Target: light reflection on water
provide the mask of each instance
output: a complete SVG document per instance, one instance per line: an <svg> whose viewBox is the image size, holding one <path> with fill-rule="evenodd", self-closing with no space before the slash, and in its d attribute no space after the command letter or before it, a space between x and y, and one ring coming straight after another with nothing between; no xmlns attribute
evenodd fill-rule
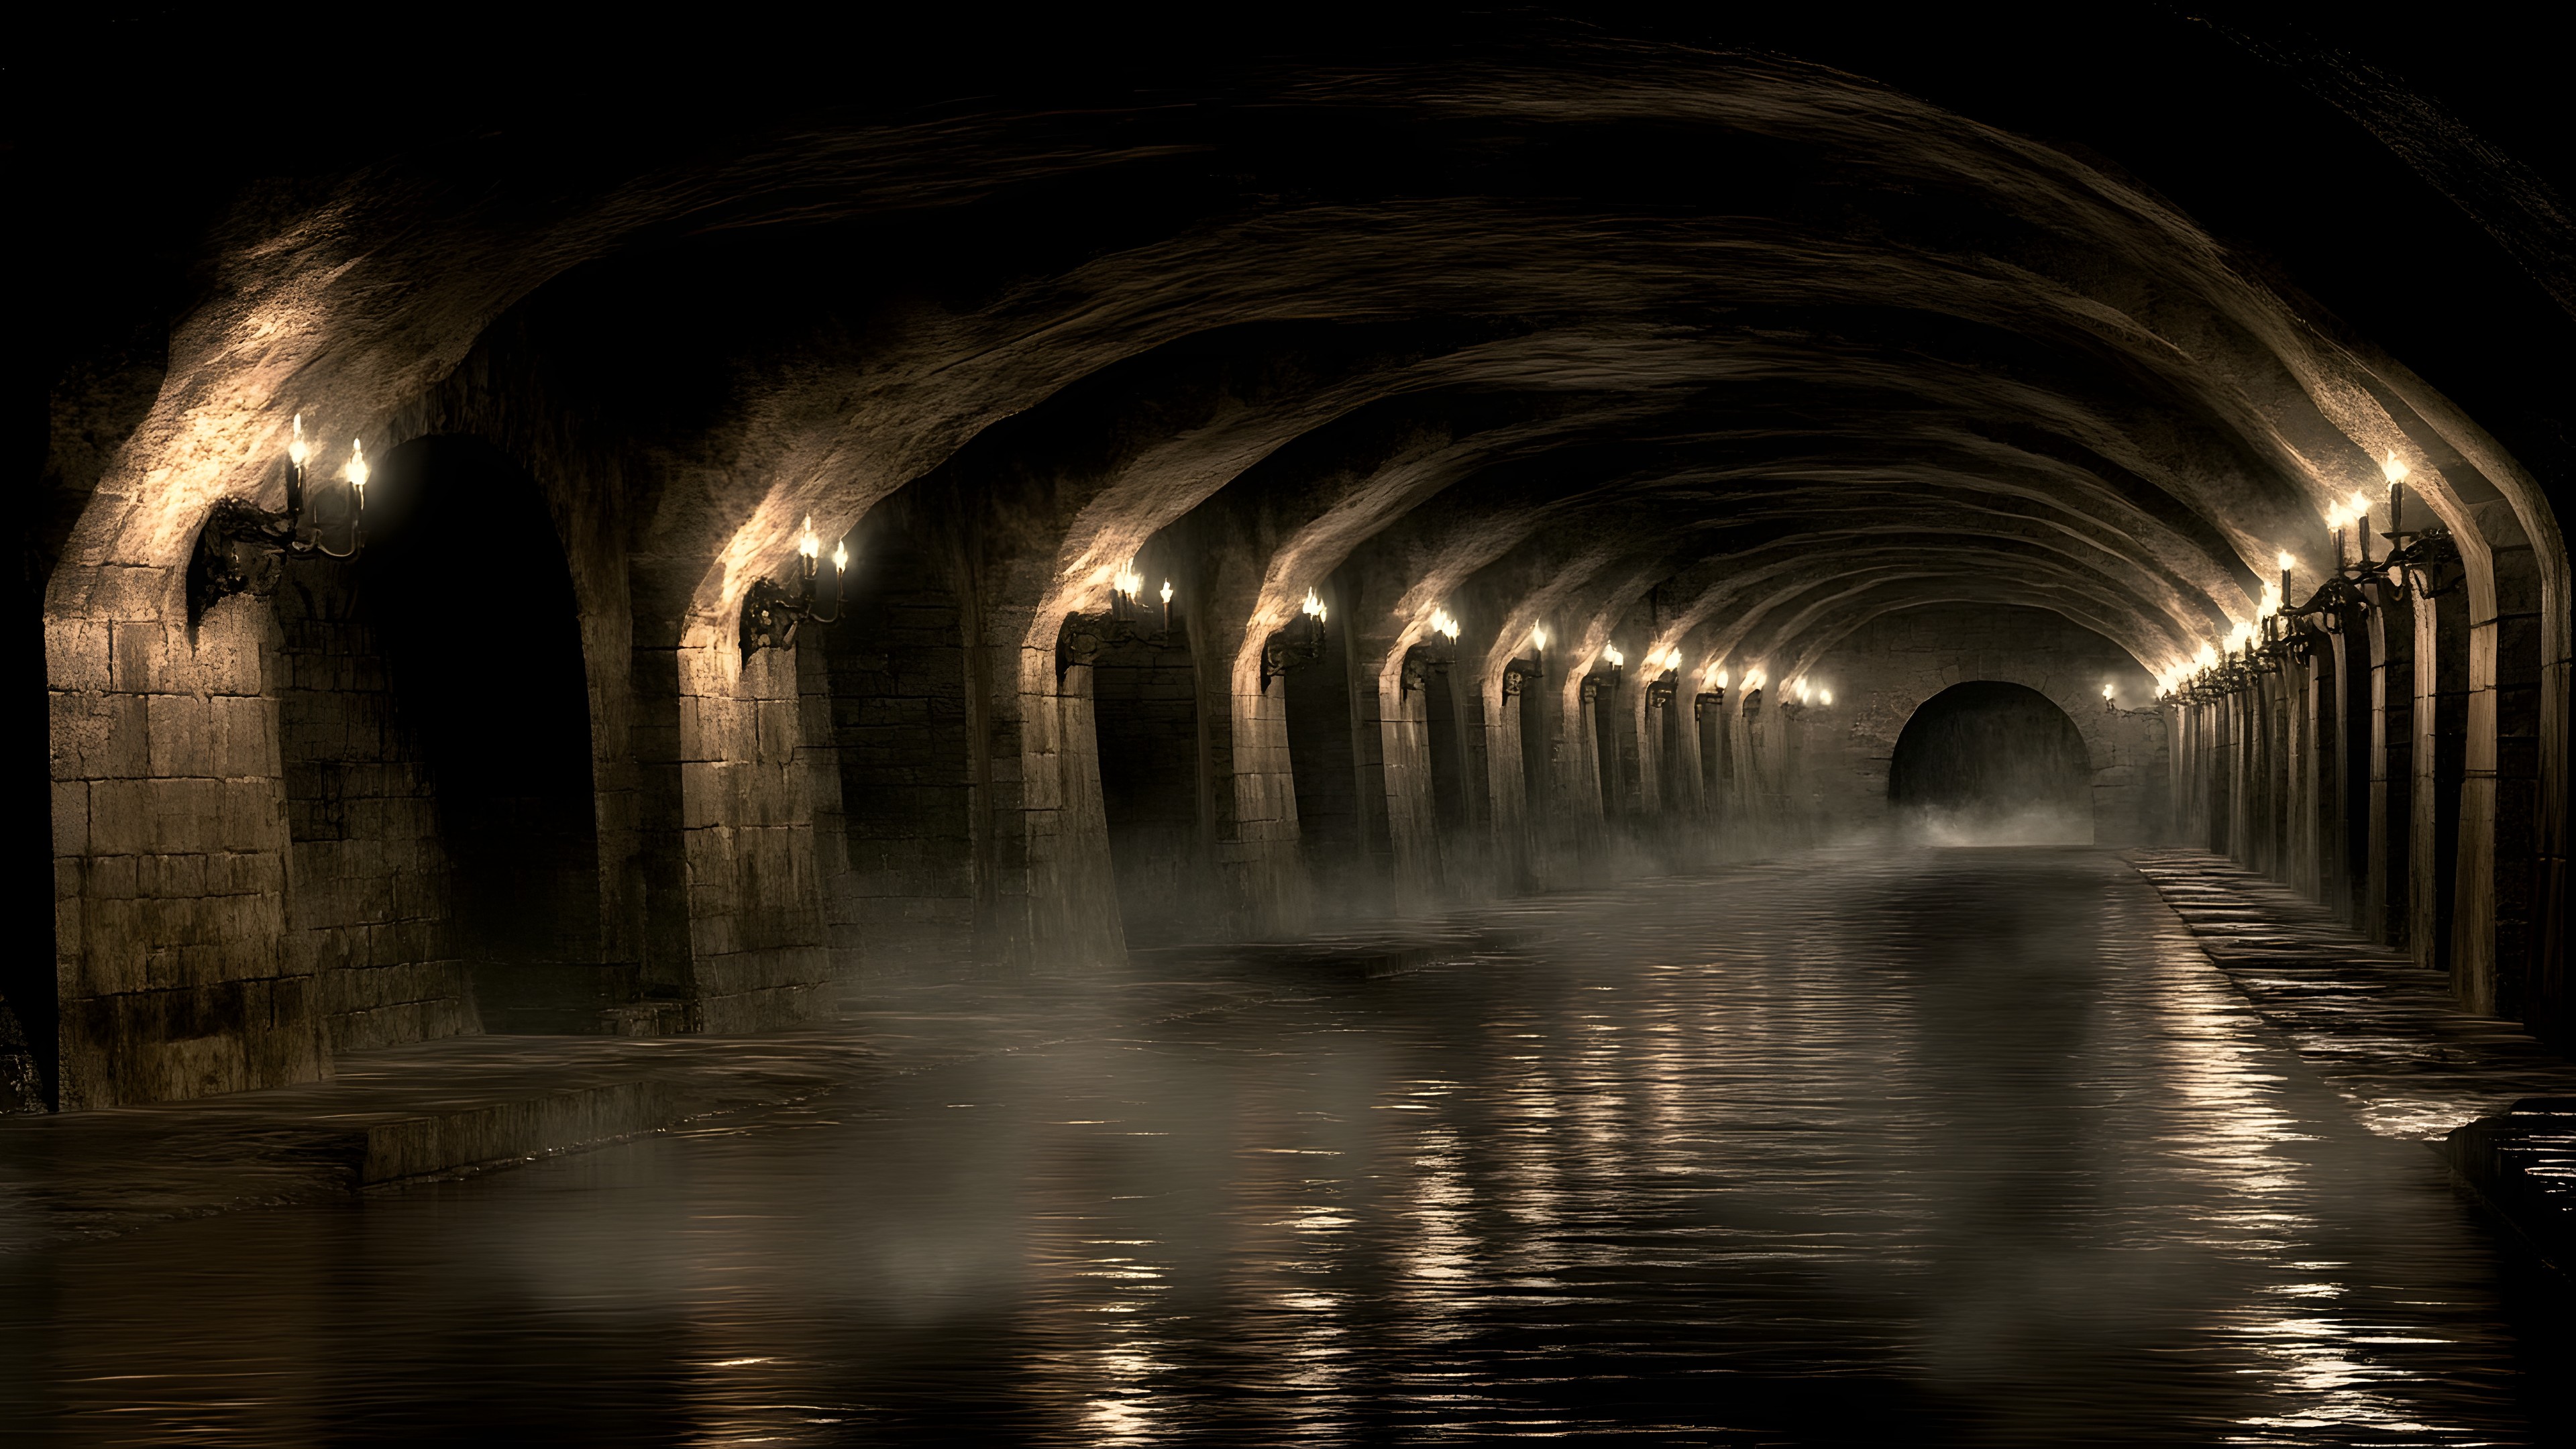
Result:
<svg viewBox="0 0 2576 1449"><path fill-rule="evenodd" d="M2562 1302L2497 1250L2421 1148L2372 1137L2271 1036L2124 865L2091 852L1961 851L1824 859L1510 908L1538 943L1530 951L941 1068L809 1107L337 1208L241 1214L1 1261L0 1426L102 1442L286 1443L448 1437L477 1424L529 1437L644 1443L1364 1443L1535 1435L1683 1443L2538 1443L2564 1436Z"/></svg>

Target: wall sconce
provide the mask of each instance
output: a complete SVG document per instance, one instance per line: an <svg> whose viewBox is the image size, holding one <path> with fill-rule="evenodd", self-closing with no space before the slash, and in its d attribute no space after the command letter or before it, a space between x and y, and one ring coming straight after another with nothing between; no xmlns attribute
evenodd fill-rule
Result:
<svg viewBox="0 0 2576 1449"><path fill-rule="evenodd" d="M1061 626L1057 650L1057 669L1059 680L1073 667L1094 665L1100 653L1115 643L1144 641L1167 645L1172 629L1174 585L1166 578L1159 593L1162 615L1161 631L1148 635L1140 623L1143 578L1133 570L1132 561L1113 576L1111 606L1107 615L1069 614Z"/></svg>
<svg viewBox="0 0 2576 1449"><path fill-rule="evenodd" d="M224 597L243 592L264 597L275 591L283 556L317 554L345 560L362 551L365 489L371 473L361 441L353 440L351 454L338 482L312 488L307 467L310 456L299 413L294 416L288 449L287 509L275 514L241 498L218 499L200 532L188 574L191 623Z"/></svg>
<svg viewBox="0 0 2576 1449"><path fill-rule="evenodd" d="M1668 706L1678 695L1678 671L1683 657L1678 647L1669 647L1660 651L1650 650L1646 658L1646 666L1655 673L1647 687L1646 703L1650 709Z"/></svg>
<svg viewBox="0 0 2576 1449"><path fill-rule="evenodd" d="M741 649L746 658L760 648L791 648L799 625L808 622L827 625L837 621L842 601L848 554L845 540L836 544L828 586L818 580L820 543L808 515L804 523L798 547L800 580L793 591L767 578L757 579L746 592L740 621Z"/></svg>
<svg viewBox="0 0 2576 1449"><path fill-rule="evenodd" d="M1454 663L1456 642L1462 632L1458 620L1444 609L1435 607L1430 624L1432 637L1408 647L1399 675L1400 696L1423 688L1431 671L1448 669Z"/></svg>
<svg viewBox="0 0 2576 1449"><path fill-rule="evenodd" d="M1261 659L1260 684L1265 693L1272 680L1291 669L1300 668L1320 660L1326 651L1328 608L1310 587L1302 603L1300 616L1272 633L1264 642Z"/></svg>
<svg viewBox="0 0 2576 1449"><path fill-rule="evenodd" d="M1615 692L1619 684L1625 662L1624 655L1614 644L1607 644L1597 658L1594 668L1586 672L1579 689L1579 700L1588 704L1596 700L1605 687ZM1609 676L1604 679L1599 666L1605 662L1609 667Z"/></svg>

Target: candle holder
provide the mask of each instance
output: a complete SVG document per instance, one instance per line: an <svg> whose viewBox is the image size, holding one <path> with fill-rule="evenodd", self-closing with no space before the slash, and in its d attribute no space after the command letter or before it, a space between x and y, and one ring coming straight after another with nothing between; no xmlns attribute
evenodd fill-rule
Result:
<svg viewBox="0 0 2576 1449"><path fill-rule="evenodd" d="M799 581L793 589L766 578L756 579L746 592L739 625L741 649L746 661L756 650L792 648L799 627L806 623L825 625L837 622L843 598L848 553L845 541L836 544L828 584L819 575L820 544L809 517L805 520L799 544Z"/></svg>
<svg viewBox="0 0 2576 1449"><path fill-rule="evenodd" d="M1310 588L1301 606L1301 615L1267 637L1262 648L1260 683L1265 694L1271 682L1282 674L1320 661L1326 653L1328 608Z"/></svg>
<svg viewBox="0 0 2576 1449"><path fill-rule="evenodd" d="M219 499L202 526L189 564L188 587L191 626L220 599L242 593L264 598L275 591L285 557L318 554L340 560L362 552L365 491L371 472L360 441L353 440L350 458L338 480L314 487L308 475L309 448L297 413L287 451L286 510L274 513L240 497Z"/></svg>

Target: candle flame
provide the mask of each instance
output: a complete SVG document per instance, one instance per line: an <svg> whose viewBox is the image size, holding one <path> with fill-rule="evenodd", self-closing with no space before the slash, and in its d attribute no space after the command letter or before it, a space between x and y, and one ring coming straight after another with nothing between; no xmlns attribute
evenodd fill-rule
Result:
<svg viewBox="0 0 2576 1449"><path fill-rule="evenodd" d="M798 552L808 560L818 558L820 551L819 539L814 531L810 514L803 521L798 548Z"/></svg>
<svg viewBox="0 0 2576 1449"><path fill-rule="evenodd" d="M353 439L351 459L346 468L345 475L354 488L362 495L371 471L364 456L362 441Z"/></svg>
<svg viewBox="0 0 2576 1449"><path fill-rule="evenodd" d="M1547 631L1543 626L1532 629L1531 639L1533 648L1542 651L1546 648L1547 638Z"/></svg>
<svg viewBox="0 0 2576 1449"><path fill-rule="evenodd" d="M836 572L846 572L849 555L845 540L836 543L833 558Z"/></svg>
<svg viewBox="0 0 2576 1449"><path fill-rule="evenodd" d="M1601 657L1607 661L1612 667L1617 668L1624 665L1624 656L1613 643L1604 646Z"/></svg>
<svg viewBox="0 0 2576 1449"><path fill-rule="evenodd" d="M1435 607L1431 614L1430 630L1455 642L1461 632L1461 627L1457 619L1443 608Z"/></svg>
<svg viewBox="0 0 2576 1449"><path fill-rule="evenodd" d="M1301 606L1301 612L1306 616L1314 618L1319 624L1325 622L1328 610L1311 587L1307 592Z"/></svg>
<svg viewBox="0 0 2576 1449"><path fill-rule="evenodd" d="M2386 479L2391 485L2403 482L2410 475L2410 470L2399 458L2398 454L2392 449L2381 466Z"/></svg>
<svg viewBox="0 0 2576 1449"><path fill-rule="evenodd" d="M1829 707L1833 704L1833 693L1829 690L1822 690L1819 695L1819 702L1822 706Z"/></svg>
<svg viewBox="0 0 2576 1449"><path fill-rule="evenodd" d="M296 413L292 420L292 436L288 449L290 460L298 468L303 466L308 455L308 446L304 437L300 413Z"/></svg>
<svg viewBox="0 0 2576 1449"><path fill-rule="evenodd" d="M1131 560L1126 564L1122 565L1113 579L1113 589L1117 593L1133 600L1142 590L1142 578L1134 571Z"/></svg>
<svg viewBox="0 0 2576 1449"><path fill-rule="evenodd" d="M1174 588L1172 582L1167 579L1161 585L1159 595L1161 602L1168 606L1174 597Z"/></svg>
<svg viewBox="0 0 2576 1449"><path fill-rule="evenodd" d="M2370 501L2361 492L2355 492L2348 501L2347 506L2351 513L2358 518L2366 519L2370 511Z"/></svg>
<svg viewBox="0 0 2576 1449"><path fill-rule="evenodd" d="M2276 564L2279 569L2285 572L2294 568L2296 563L2294 556L2285 550L2277 552L2276 559Z"/></svg>

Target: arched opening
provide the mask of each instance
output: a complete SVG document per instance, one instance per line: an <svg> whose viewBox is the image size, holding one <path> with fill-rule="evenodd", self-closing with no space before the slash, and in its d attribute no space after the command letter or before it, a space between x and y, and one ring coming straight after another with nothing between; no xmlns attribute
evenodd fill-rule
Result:
<svg viewBox="0 0 2576 1449"><path fill-rule="evenodd" d="M904 969L966 960L972 954L976 869L967 619L946 553L924 538L918 511L902 496L872 511L848 539L854 555L839 621L800 632L797 643L808 690L824 694L838 784L836 813L817 819L819 865L824 873L826 925L838 971Z"/></svg>
<svg viewBox="0 0 2576 1449"><path fill-rule="evenodd" d="M1546 708L1547 685L1543 674L1526 682L1518 694L1520 759L1525 818L1532 843L1544 839L1551 812L1552 764L1553 755L1551 725Z"/></svg>
<svg viewBox="0 0 2576 1449"><path fill-rule="evenodd" d="M1367 877L1369 843L1376 838L1368 795L1360 789L1359 727L1352 704L1359 685L1354 675L1346 625L1339 607L1330 610L1322 656L1273 680L1270 687L1285 690L1287 733L1298 820L1300 849L1311 876L1329 897L1358 887Z"/></svg>
<svg viewBox="0 0 2576 1449"><path fill-rule="evenodd" d="M399 837L427 828L432 810L451 886L450 941L466 967L486 1031L591 1032L605 1028L604 1009L632 999L634 983L600 961L601 890L588 685L569 570L537 485L498 451L468 438L429 437L408 444L389 455L368 498L369 544L354 569L360 594L403 605L373 610L385 706L415 749L427 799L412 791L412 772L365 756L378 737L372 717L345 716L349 780L382 780L384 796L364 803L323 790L315 805L337 810L347 826ZM348 879L347 904L367 914L374 900L399 913L407 900L397 880ZM374 679L360 656L340 666L342 680L361 690ZM375 854L361 849L350 860L362 868ZM436 869L424 848L421 870Z"/></svg>
<svg viewBox="0 0 2576 1449"><path fill-rule="evenodd" d="M1896 742L1889 773L1889 801L1932 841L1945 844L2090 844L2094 837L2089 749L2073 720L2048 697L2021 685L1995 681L1973 681L1952 686L1924 702L1911 716Z"/></svg>
<svg viewBox="0 0 2576 1449"><path fill-rule="evenodd" d="M1592 693L1587 705L1595 752L1596 774L1604 817L1615 818L1621 814L1623 793L1620 717L1621 702L1616 675L1602 679L1600 688Z"/></svg>
<svg viewBox="0 0 2576 1449"><path fill-rule="evenodd" d="M1468 838L1475 818L1470 713L1479 712L1473 692L1453 687L1453 667L1443 666L1427 671L1423 688L1426 731L1435 817L1440 829L1444 852L1455 852Z"/></svg>
<svg viewBox="0 0 2576 1449"><path fill-rule="evenodd" d="M1201 774L1196 668L1186 628L1172 628L1114 640L1098 654L1091 670L1094 727L1110 855L1125 933L1131 943L1175 940L1194 921L1204 930L1200 868L1206 798Z"/></svg>

